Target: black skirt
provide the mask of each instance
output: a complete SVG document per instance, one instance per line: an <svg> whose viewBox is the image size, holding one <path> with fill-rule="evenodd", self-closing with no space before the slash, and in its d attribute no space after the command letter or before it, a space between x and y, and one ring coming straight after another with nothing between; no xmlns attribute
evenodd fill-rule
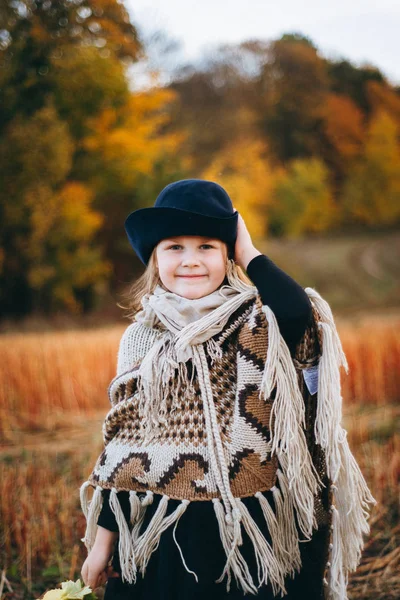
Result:
<svg viewBox="0 0 400 600"><path fill-rule="evenodd" d="M174 524L162 533L157 550L151 555L144 575L138 571L136 584L123 583L121 577L110 577L106 584L104 600L239 600L251 599L270 600L281 597L280 592L275 597L270 584L259 587L257 595L246 594L238 586L232 573L230 592L226 590L226 576L220 584L214 581L220 577L226 562L226 556L220 538L218 525L212 501L196 501L189 504L180 519L176 529L175 535L183 554L187 567L197 574L198 580L185 569L177 546L173 538ZM323 576L328 554L329 534L329 526L324 526L315 531L311 541L300 544L302 563L302 570L293 577L287 577L285 583L287 594L283 596L284 600L322 600L324 596L323 591ZM257 497L251 496L242 500L267 540L271 541L263 513ZM243 545L239 549L247 563L254 582L257 584L257 566L252 544L242 526ZM108 503L109 491L103 491L105 504L97 523L111 530L118 530ZM158 506L162 495L154 494L154 502L147 507L140 534L146 529ZM127 492L120 492L118 495L125 517L129 523L129 497ZM121 574L117 542L112 561L113 569ZM166 515L172 513L181 502L170 498ZM263 492L271 506L274 507L272 492Z"/></svg>

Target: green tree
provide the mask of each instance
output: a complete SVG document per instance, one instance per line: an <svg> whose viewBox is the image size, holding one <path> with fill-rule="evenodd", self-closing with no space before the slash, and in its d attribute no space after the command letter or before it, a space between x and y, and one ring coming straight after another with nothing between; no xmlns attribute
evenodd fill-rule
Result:
<svg viewBox="0 0 400 600"><path fill-rule="evenodd" d="M123 4L117 0L84 0L75 2L45 0L7 1L0 6L0 61L0 100L3 108L0 119L1 172L4 184L0 194L0 229L1 307L4 312L22 315L38 307L50 311L59 306L75 311L91 306L98 286L110 272L109 264L102 256L116 261L114 273L117 279L126 279L131 264L135 262L125 236L123 222L128 212L150 201L172 177L181 175L187 161L180 159L178 150L182 134L166 132L171 106L176 99L172 91L158 89L157 83L147 94L131 93L126 67L143 55L143 49Z"/></svg>
<svg viewBox="0 0 400 600"><path fill-rule="evenodd" d="M271 44L268 59L261 74L259 86L264 109L260 115L260 123L275 156L284 163L292 159L310 156L319 154L320 144L320 131L324 102L329 86L325 63L309 40L291 36L285 36Z"/></svg>
<svg viewBox="0 0 400 600"><path fill-rule="evenodd" d="M0 58L2 66L0 70L0 101L2 108L0 119L0 132L16 113L29 116L46 104L48 95L54 93L57 82L54 77L57 64L69 59L69 48L74 47L91 47L97 51L98 56L106 60L115 58L128 63L136 60L142 55L143 50L136 31L123 4L115 0L82 0L78 2L67 0L4 0L1 5L0 14Z"/></svg>
<svg viewBox="0 0 400 600"><path fill-rule="evenodd" d="M304 234L322 232L327 230L335 223L336 213L329 184L329 173L327 168L321 160L313 158L311 159L298 159L291 162L287 170L281 173L277 178L269 211L270 219L270 230L273 234L291 237L298 237Z"/></svg>
<svg viewBox="0 0 400 600"><path fill-rule="evenodd" d="M0 274L0 310L2 314L22 315L32 310L50 311L60 307L75 311L91 307L93 287L106 276L109 266L102 260L100 251L92 241L101 224L101 216L91 209L91 191L81 184L65 183L71 167L74 146L66 124L60 120L53 106L49 104L30 117L17 116L9 125L0 143L0 179L4 182L0 192L0 246L3 250Z"/></svg>
<svg viewBox="0 0 400 600"><path fill-rule="evenodd" d="M70 132L77 143L77 152L81 151L80 142L91 130L87 127L88 120L99 114L104 110L111 108L118 109L122 107L129 101L130 95L124 65L114 56L107 58L100 56L97 49L93 47L71 47L64 48L62 60L52 59L53 66L51 76L54 104L61 119L65 120L68 124Z"/></svg>
<svg viewBox="0 0 400 600"><path fill-rule="evenodd" d="M386 80L378 68L368 66L362 67L356 66L346 60L341 60L337 61L325 60L329 80L330 92L350 98L363 113L369 115L373 107L369 95L369 84L375 82L381 83Z"/></svg>

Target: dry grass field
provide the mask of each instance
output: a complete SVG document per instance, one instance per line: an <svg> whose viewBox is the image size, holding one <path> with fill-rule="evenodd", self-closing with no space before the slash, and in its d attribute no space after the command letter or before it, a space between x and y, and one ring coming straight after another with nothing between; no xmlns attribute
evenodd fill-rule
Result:
<svg viewBox="0 0 400 600"><path fill-rule="evenodd" d="M87 477L102 447L101 425L108 408L107 387L115 372L117 349L122 327L112 327L99 330L16 334L6 334L0 337L0 540L0 599L34 599L61 580L78 577L87 552L81 541L85 525L79 502L79 486ZM400 521L399 516L400 430L400 345L399 334L400 318L382 319L377 317L356 321L338 321L338 328L350 366L349 376L343 376L344 424L348 430L351 447L378 502L371 517L371 535L366 541L362 563L351 579L349 589L352 600L395 599L400 598Z"/></svg>

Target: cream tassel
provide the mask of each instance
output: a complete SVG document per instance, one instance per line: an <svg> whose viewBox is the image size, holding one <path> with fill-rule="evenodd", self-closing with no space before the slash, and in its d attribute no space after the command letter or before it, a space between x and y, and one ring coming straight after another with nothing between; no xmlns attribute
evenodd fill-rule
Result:
<svg viewBox="0 0 400 600"><path fill-rule="evenodd" d="M368 509L370 504L377 504L367 486L357 463L348 446L346 438L339 446L341 461L341 467L338 479L337 486L332 484L334 500L337 504L331 506L332 516L332 535L331 564L328 580L330 600L347 600L346 588L348 581L348 573L356 570L361 558L362 550L364 545L363 534L369 534L370 530L368 522L369 514Z"/></svg>
<svg viewBox="0 0 400 600"><path fill-rule="evenodd" d="M270 308L265 305L261 308L268 319L268 344L267 357L261 385L261 397L268 400L276 385L276 395L273 401L270 418L270 427L272 434L271 454L276 453L281 466L287 477L295 505L300 529L307 539L311 538L313 527L317 527L314 512L314 497L317 493L319 486L323 485L313 464L308 448L303 428L305 427L305 410L303 398L298 385L297 374L288 348L280 333L275 316Z"/></svg>
<svg viewBox="0 0 400 600"><path fill-rule="evenodd" d="M147 490L145 496L141 500L139 499L141 505L138 512L137 511L136 521L133 525L131 535L134 546L135 547L136 540L138 539L142 523L143 523L147 507L148 506L153 503L154 498L154 494L151 490Z"/></svg>
<svg viewBox="0 0 400 600"><path fill-rule="evenodd" d="M142 506L139 498L136 491L130 490L129 494L130 508L130 525L134 525L137 521L141 512Z"/></svg>
<svg viewBox="0 0 400 600"><path fill-rule="evenodd" d="M372 496L368 488L357 463L349 449L347 438L340 447L342 467L337 484L337 489L333 488L341 523L344 567L350 570L355 570L360 561L363 543L363 534L369 535L370 531L370 527L368 522L369 514L369 504L376 504L376 500Z"/></svg>
<svg viewBox="0 0 400 600"><path fill-rule="evenodd" d="M243 525L253 545L257 564L257 567L259 587L264 584L267 585L270 580L274 596L281 590L282 595L286 594L284 579L285 573L278 561L269 543L265 538L243 502L238 497L236 501L242 516Z"/></svg>
<svg viewBox="0 0 400 600"><path fill-rule="evenodd" d="M80 498L82 510L84 513L87 521L87 525L84 537L81 539L84 543L89 552L92 549L95 539L97 531L97 521L100 514L103 502L102 490L101 486L96 486L91 501L88 503L88 489L89 485L93 485L89 482L84 482L80 489Z"/></svg>
<svg viewBox="0 0 400 600"><path fill-rule="evenodd" d="M329 597L333 600L348 600L347 591L348 577L346 572L342 568L343 564L342 545L340 537L340 519L339 514L335 506L332 505L331 509L332 515L332 538L331 563L328 577Z"/></svg>
<svg viewBox="0 0 400 600"><path fill-rule="evenodd" d="M339 444L344 441L343 431L340 426L342 415L342 403L340 373L341 365L348 373L348 364L336 328L331 310L328 303L312 288L305 288L307 293L321 316L322 321L318 322L318 326L322 331L322 341L321 356L319 362L317 411L315 425L315 440L326 452L326 459L327 475L334 484L337 480L341 464L339 449Z"/></svg>
<svg viewBox="0 0 400 600"><path fill-rule="evenodd" d="M368 534L370 530L368 522L370 505L376 504L348 444L347 433L341 426L342 406L340 367L343 366L348 372L348 366L329 305L312 287L305 290L322 319L317 323L322 332L322 352L319 365L318 400L315 433L316 442L325 450L327 474L331 481L334 503L331 508L332 514L332 534L331 565L328 584L328 597L332 600L347 600L346 590L348 578L348 571L355 571L360 561L363 545L363 534Z"/></svg>
<svg viewBox="0 0 400 600"><path fill-rule="evenodd" d="M136 568L134 552L130 531L118 499L116 487L111 489L109 500L110 506L115 516L119 531L119 536L118 547L120 559L122 579L129 583L133 583L136 582L136 576L137 568Z"/></svg>
<svg viewBox="0 0 400 600"><path fill-rule="evenodd" d="M299 537L295 521L295 514L293 500L286 477L282 471L278 468L277 473L280 489L275 486L272 490L274 500L277 510L277 520L284 533L283 537L286 549L293 563L294 568L300 571L302 563L299 545Z"/></svg>
<svg viewBox="0 0 400 600"><path fill-rule="evenodd" d="M163 518L167 510L169 496L163 495L155 512L146 530L139 537L135 546L138 567L141 565L142 555L147 553L148 557L151 553L149 550L149 545L151 542L153 547L156 545L157 541L156 533L159 528Z"/></svg>
<svg viewBox="0 0 400 600"><path fill-rule="evenodd" d="M294 514L292 508L292 513L289 517L292 521L293 528L288 522L284 514L283 501L280 490L275 486L271 490L273 494L277 514L276 516L267 499L260 491L255 494L258 499L264 515L264 517L271 535L273 550L274 554L281 565L282 571L286 574L290 573L293 577L296 569L300 572L301 562L297 534L293 536L294 522ZM278 523L278 511L280 514Z"/></svg>
<svg viewBox="0 0 400 600"><path fill-rule="evenodd" d="M184 559L182 551L180 546L176 538L176 529L179 521L184 511L181 511L176 521L173 531L173 538L178 548L181 558L182 561L185 568L189 573L193 574L195 578L197 583L198 583L198 577L196 573L188 568Z"/></svg>
<svg viewBox="0 0 400 600"><path fill-rule="evenodd" d="M80 490L80 501L82 510L87 521L89 509L88 497L87 488L92 485L89 481L86 481L81 485Z"/></svg>
<svg viewBox="0 0 400 600"><path fill-rule="evenodd" d="M226 574L227 576L227 591L230 592L231 576L230 572L231 567L237 583L243 589L244 593L257 594L257 588L254 583L247 565L240 552L237 543L233 543L233 539L235 535L232 525L228 525L223 505L217 497L213 499L214 510L218 521L220 536L224 549L228 559L222 574L216 582L221 583Z"/></svg>
<svg viewBox="0 0 400 600"><path fill-rule="evenodd" d="M329 305L321 296L317 291L312 288L308 287L305 291L320 315L323 322L330 325L334 335L335 353L338 358L338 363L344 367L346 372L348 372L348 365L339 336L337 332L334 319L333 314Z"/></svg>
<svg viewBox="0 0 400 600"><path fill-rule="evenodd" d="M339 444L343 442L343 431L340 425L342 414L341 405L342 405L339 359L331 326L325 323L318 323L323 333L323 348L318 370L318 397L315 427L315 441L326 451L327 457L326 463L328 476L333 482L337 481L341 464L339 448Z"/></svg>
<svg viewBox="0 0 400 600"><path fill-rule="evenodd" d="M140 567L142 573L144 576L147 565L152 553L158 548L159 543L162 533L180 517L187 508L189 501L184 499L172 513L165 518L165 514L167 510L169 498L167 495L163 495L158 506L156 511L145 532L138 538L136 546L137 563Z"/></svg>

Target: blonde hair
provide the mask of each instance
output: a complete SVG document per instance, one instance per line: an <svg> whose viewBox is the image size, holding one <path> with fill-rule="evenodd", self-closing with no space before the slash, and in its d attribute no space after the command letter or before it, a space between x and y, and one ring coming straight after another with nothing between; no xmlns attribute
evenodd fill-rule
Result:
<svg viewBox="0 0 400 600"><path fill-rule="evenodd" d="M118 304L119 307L127 311L125 315L133 320L136 313L142 309L141 300L145 294L151 294L158 285L164 287L159 276L156 254L156 246L151 255L145 270L143 274L129 286L127 290L122 294L126 301L126 305ZM229 283L240 280L239 281L249 286L253 286L251 281L239 265L237 265L233 259L229 259L227 250L225 254L226 262L226 275Z"/></svg>

